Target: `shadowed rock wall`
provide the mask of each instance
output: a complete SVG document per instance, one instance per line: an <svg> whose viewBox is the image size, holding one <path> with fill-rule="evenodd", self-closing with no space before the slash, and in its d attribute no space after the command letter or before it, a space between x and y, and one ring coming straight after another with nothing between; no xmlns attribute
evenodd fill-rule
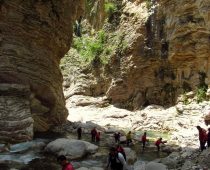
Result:
<svg viewBox="0 0 210 170"><path fill-rule="evenodd" d="M1 95L1 100L6 102L10 100L14 102L11 107L8 103L7 109L0 110L0 119L4 120L6 114L12 119L17 120L15 117L20 114L23 118L25 116L29 118L31 123L31 116L33 115L35 122L35 130L42 131L48 130L51 125L62 123L66 120L67 115L67 111L65 107L65 102L62 90L62 76L59 69L59 63L61 58L69 49L72 37L72 26L75 19L79 16L83 9L83 1L81 0L76 1L72 0L63 0L59 1L55 0L29 0L25 1L19 0L1 0L0 3L0 85L6 83L10 85L17 84L23 85L20 90L18 85L13 93L9 88L4 90L4 92L8 90L9 96L5 95ZM27 131L26 136L32 137L32 126L29 122L28 126L22 126L22 121L13 126L14 130L19 127L20 131L16 133L20 134ZM16 95L16 91L21 91L27 90L28 95L24 99L18 95ZM27 107L23 108L16 114L16 109L28 101ZM8 126L6 124L2 124L2 126ZM4 131L2 127L0 131Z"/></svg>
<svg viewBox="0 0 210 170"><path fill-rule="evenodd" d="M11 142L19 142L28 140L32 139L33 135L33 122L34 122L31 116L30 106L29 99L30 95L30 91L29 86L14 84L0 84L0 107L1 113L0 124L1 128L0 133L0 142L8 141Z"/></svg>

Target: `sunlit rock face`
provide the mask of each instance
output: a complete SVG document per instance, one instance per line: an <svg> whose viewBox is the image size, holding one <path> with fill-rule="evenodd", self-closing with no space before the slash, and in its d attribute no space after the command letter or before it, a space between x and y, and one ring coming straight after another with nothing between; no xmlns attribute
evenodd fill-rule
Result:
<svg viewBox="0 0 210 170"><path fill-rule="evenodd" d="M199 84L199 77L202 73L206 75L203 77L206 84L209 84L210 68L210 60L209 56L210 52L209 47L210 43L209 39L210 35L209 30L210 30L209 5L210 1L208 0L203 1L199 0L191 2L186 0L182 1L163 1L159 7L160 13L161 18L165 20L164 23L165 40L168 44L168 60L174 69L176 77L176 82L181 85L186 81L192 89Z"/></svg>
<svg viewBox="0 0 210 170"><path fill-rule="evenodd" d="M108 65L105 66L105 70L99 71L95 68L97 75L92 70L92 75L88 77L88 84L86 78L83 82L92 88L91 94L88 90L91 88L81 89L79 94L83 93L87 95L97 96L99 94L103 94L107 96L111 103L123 108L132 109L138 109L142 106L146 106L150 104L155 104L167 106L175 104L179 95L198 88L209 86L210 78L210 56L209 58L210 35L209 0L200 0L192 1L184 0L180 1L170 0L153 1L137 0L118 0L117 3L122 3L115 20L109 22L115 26L114 34L122 37L121 42L117 42L119 49L115 49L115 53L111 58ZM73 87L76 83L71 83ZM103 76L98 75L102 72ZM92 21L93 26L94 27L94 21ZM74 79L79 79L78 76ZM90 77L94 75L94 78Z"/></svg>
<svg viewBox="0 0 210 170"><path fill-rule="evenodd" d="M187 91L194 90L199 87L208 86L210 79L210 37L210 25L209 10L210 12L209 0L203 1L199 0L195 1L189 1L185 0L181 1L153 1L149 4L152 8L148 7L147 1L128 1L124 0L124 6L120 20L119 29L124 36L124 39L128 45L126 53L117 56L113 59L111 68L112 72L112 80L106 94L113 103L120 103L120 106L133 109L138 108L145 105L152 104L171 105L175 104L177 97Z"/></svg>
<svg viewBox="0 0 210 170"><path fill-rule="evenodd" d="M62 76L59 69L59 64L60 60L70 47L72 36L72 25L74 21L81 13L83 9L83 1L64 0L60 1L50 0L45 1L33 0L22 1L20 0L4 0L0 2L0 89L1 92L0 99L4 104L0 105L6 109L0 109L1 128L0 133L2 139L13 142L22 140L31 139L33 135L33 118L35 121L34 128L38 131L43 131L48 130L50 126L64 122L67 116L62 88ZM7 84L8 88L5 88L5 83ZM8 123L3 123L5 121Z"/></svg>
<svg viewBox="0 0 210 170"><path fill-rule="evenodd" d="M92 27L97 30L101 29L101 27L102 27L106 16L104 7L105 1L106 0L86 0L86 4L85 15L84 14L83 19L86 18Z"/></svg>

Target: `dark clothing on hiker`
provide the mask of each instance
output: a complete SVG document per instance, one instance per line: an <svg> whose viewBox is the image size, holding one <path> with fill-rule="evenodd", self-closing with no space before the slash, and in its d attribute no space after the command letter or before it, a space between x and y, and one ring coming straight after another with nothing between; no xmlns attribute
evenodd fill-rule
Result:
<svg viewBox="0 0 210 170"><path fill-rule="evenodd" d="M91 130L91 136L92 142L95 142L96 141L96 137L97 131L95 128Z"/></svg>
<svg viewBox="0 0 210 170"><path fill-rule="evenodd" d="M143 147L143 149L145 149L146 141L147 141L146 134L144 134L141 139Z"/></svg>
<svg viewBox="0 0 210 170"><path fill-rule="evenodd" d="M111 152L109 155L108 162L108 166L107 166L108 168L110 164L111 170L123 170L123 167L126 166L126 163L122 154L121 153L117 153L117 152L113 154Z"/></svg>
<svg viewBox="0 0 210 170"><path fill-rule="evenodd" d="M201 151L202 151L207 148L205 146L207 139L207 137L206 130L200 127L199 128L197 127L199 132L199 136L200 146Z"/></svg>
<svg viewBox="0 0 210 170"><path fill-rule="evenodd" d="M209 129L207 137L207 140L208 148L210 148L210 127Z"/></svg>
<svg viewBox="0 0 210 170"><path fill-rule="evenodd" d="M119 143L120 141L120 133L114 133L115 143Z"/></svg>
<svg viewBox="0 0 210 170"><path fill-rule="evenodd" d="M80 126L77 130L78 138L80 141L82 134L82 128Z"/></svg>
<svg viewBox="0 0 210 170"><path fill-rule="evenodd" d="M100 142L100 132L97 132L96 137L96 142Z"/></svg>

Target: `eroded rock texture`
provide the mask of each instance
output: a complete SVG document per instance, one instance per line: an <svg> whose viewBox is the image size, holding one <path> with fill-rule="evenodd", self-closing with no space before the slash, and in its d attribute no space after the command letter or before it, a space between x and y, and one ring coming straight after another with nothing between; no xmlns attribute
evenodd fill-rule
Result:
<svg viewBox="0 0 210 170"><path fill-rule="evenodd" d="M82 18L86 18L91 25L92 26L96 29L100 29L103 25L105 18L105 14L106 16L104 9L105 0L86 0L85 3L86 8L85 11L85 16Z"/></svg>
<svg viewBox="0 0 210 170"><path fill-rule="evenodd" d="M118 46L104 70L97 70L98 68L94 67L96 74L92 71L89 77L90 82L87 84L93 96L98 95L106 95L112 104L117 104L121 107L132 109L136 109L151 104L157 104L167 106L175 104L179 95L198 88L206 88L209 86L210 68L209 48L210 44L210 19L209 17L210 13L209 0L198 0L192 1L186 0L178 1L172 0L168 1L164 0L159 1L131 0L116 1L121 8L117 14L114 13L115 19L110 19L110 25L114 24L115 30L110 33L122 37L117 42ZM91 95L89 91L82 88L81 92L87 95ZM88 81L84 81L84 85ZM112 22L117 21L117 24Z"/></svg>
<svg viewBox="0 0 210 170"><path fill-rule="evenodd" d="M6 141L15 142L19 142L32 139L33 135L33 120L31 116L30 106L29 99L30 95L30 91L29 86L13 84L0 84L0 105L1 115L0 124L1 128L0 133L0 141L2 142Z"/></svg>
<svg viewBox="0 0 210 170"><path fill-rule="evenodd" d="M27 138L31 138L33 133L32 114L35 121L35 130L42 131L48 130L50 126L64 122L67 116L67 111L65 107L65 103L61 85L62 83L62 76L59 69L59 63L61 58L67 51L69 49L72 37L72 25L75 19L79 16L82 11L83 1L65 0L60 1L54 0L29 0L25 1L19 0L1 0L0 3L0 85L6 83L13 87L13 84L20 84L20 87L16 86L14 91L9 88L3 90L5 94L1 94L2 107L6 108L0 110L1 130L0 129L1 138L14 141L24 140ZM7 119L7 123L1 123L5 121ZM27 95L25 95L25 91L27 91ZM18 140L16 137L12 136L18 136Z"/></svg>
<svg viewBox="0 0 210 170"><path fill-rule="evenodd" d="M110 97L116 101L119 100L116 94L117 93L116 89L121 89L119 93L123 94L125 104L129 99L131 107L137 108L142 105L153 104L160 104L162 105L175 104L177 96L185 91L194 90L200 86L205 86L209 84L210 69L209 54L209 47L210 43L209 38L209 25L210 19L208 18L209 12L209 1L174 1L161 1L157 3L156 1L151 1L152 8L148 11L148 4L145 6L144 2L126 2L125 7L122 14L128 16L121 20L121 28L119 29L124 30L125 38L130 46L129 53L126 57L122 57L120 66L121 70L121 74L123 82L118 85L111 86L112 93L108 93Z"/></svg>

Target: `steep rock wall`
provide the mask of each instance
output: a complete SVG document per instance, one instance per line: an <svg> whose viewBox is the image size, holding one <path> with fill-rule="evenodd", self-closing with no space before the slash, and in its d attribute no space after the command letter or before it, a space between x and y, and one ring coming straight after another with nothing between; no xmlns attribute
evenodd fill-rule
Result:
<svg viewBox="0 0 210 170"><path fill-rule="evenodd" d="M30 139L33 135L33 131L32 114L35 121L35 130L42 131L48 130L50 126L64 122L67 116L67 111L65 107L65 103L62 88L62 76L59 69L59 63L61 58L67 51L69 49L72 37L72 25L75 19L79 16L83 9L83 1L64 0L60 1L50 0L44 1L40 0L36 1L32 0L25 1L17 0L1 0L0 5L0 85L7 83L9 87L14 85L15 90L7 89L3 89L4 93L0 94L1 98L6 104L5 107L9 109L0 109L0 115L1 123L7 119L8 114L8 123L2 124L0 132L1 136L6 136L4 140L15 142L15 141L26 140L27 137L22 138L21 135L24 134ZM15 132L13 134L12 130L9 136L6 132L10 125ZM25 124L23 127L22 123L25 119ZM27 91L27 95L24 95L24 91ZM18 140L13 136L19 136ZM15 124L11 121L17 121ZM21 95L21 91L23 91L23 95Z"/></svg>
<svg viewBox="0 0 210 170"><path fill-rule="evenodd" d="M123 57L121 66L127 76L123 80L126 82L127 88L124 93L128 94L127 100L131 100L132 105L135 107L141 106L143 104L158 104L167 105L175 103L178 95L182 94L185 91L194 90L202 84L209 85L209 78L210 74L209 69L209 47L210 43L209 38L209 25L210 19L208 18L209 12L209 1L173 1L151 1L151 6L150 10L145 9L144 3L132 2L134 3L127 2L124 11L129 17L131 22L127 26L132 28L125 34L130 36L129 43L132 48L129 55L125 57ZM138 18L132 17L137 15L139 14ZM138 9L138 13L134 8Z"/></svg>
<svg viewBox="0 0 210 170"><path fill-rule="evenodd" d="M170 105L175 103L178 96L179 95L184 93L184 91L194 90L201 85L209 86L210 66L210 62L209 47L210 43L209 38L210 33L209 30L209 1L176 1L170 0L172 1L150 1L151 8L148 8L148 3L137 1L132 2L124 1L125 5L121 18L120 29L125 33L125 38L128 42L129 46L127 54L120 59L120 67L121 83L111 85L107 95L112 99L113 102L120 102L132 108L137 108L142 105L153 104ZM126 18L122 16L126 14Z"/></svg>
<svg viewBox="0 0 210 170"><path fill-rule="evenodd" d="M90 24L93 28L97 30L101 28L103 25L105 19L106 13L105 15L104 3L105 5L105 0L86 0L85 3L85 8L86 6L85 12L85 14L84 18L87 19L88 23L90 23Z"/></svg>
<svg viewBox="0 0 210 170"><path fill-rule="evenodd" d="M202 86L209 86L210 67L209 50L210 41L209 38L210 33L209 30L209 0L201 1L203 0L187 1L189 0L177 1L172 0L168 1L164 0L158 1L153 0L149 1L141 0L121 0L120 16L117 16L118 23L115 27L115 34L122 36L122 42L116 41L119 44L108 65L106 65L104 71L106 78L100 77L105 80L103 87L107 87L101 93L97 92L97 94L105 94L113 104L117 104L121 107L132 109L136 109L149 104L158 104L166 106L175 104L179 95L185 92L198 89ZM99 90L98 85L92 93ZM123 47L123 43L127 46ZM122 48L125 48L124 52Z"/></svg>

